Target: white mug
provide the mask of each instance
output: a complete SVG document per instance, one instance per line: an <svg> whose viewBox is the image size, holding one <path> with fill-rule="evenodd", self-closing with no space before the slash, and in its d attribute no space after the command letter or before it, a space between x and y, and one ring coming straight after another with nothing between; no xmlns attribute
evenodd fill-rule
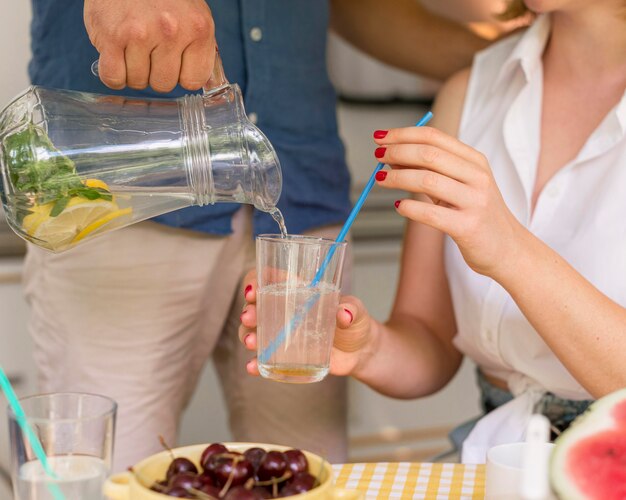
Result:
<svg viewBox="0 0 626 500"><path fill-rule="evenodd" d="M521 491L521 486L523 471L524 455L529 443L520 442L498 445L488 449L487 456L485 490L485 500L518 500L522 498ZM544 452L547 457L555 444L547 443L534 443L533 446L545 447ZM544 474L549 474L547 466ZM545 500L555 497L549 496Z"/></svg>

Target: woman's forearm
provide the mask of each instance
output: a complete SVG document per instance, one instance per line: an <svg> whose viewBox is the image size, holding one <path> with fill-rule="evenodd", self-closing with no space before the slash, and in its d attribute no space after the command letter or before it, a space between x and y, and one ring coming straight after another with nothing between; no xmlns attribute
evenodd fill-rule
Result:
<svg viewBox="0 0 626 500"><path fill-rule="evenodd" d="M362 361L353 376L381 393L391 397L407 399L429 395L444 387L457 371L462 361L462 356L453 345L442 340L422 323L414 318L396 315L384 324L374 321L372 327L372 336L374 340L362 355Z"/></svg>
<svg viewBox="0 0 626 500"><path fill-rule="evenodd" d="M626 310L603 294L555 252L532 234L524 230L520 244L512 260L493 276L510 294L529 321L577 381L596 398L626 385Z"/></svg>

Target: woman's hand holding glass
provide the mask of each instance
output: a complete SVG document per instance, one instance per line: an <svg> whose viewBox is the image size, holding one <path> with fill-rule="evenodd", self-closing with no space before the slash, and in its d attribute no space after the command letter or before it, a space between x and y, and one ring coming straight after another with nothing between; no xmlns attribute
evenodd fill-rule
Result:
<svg viewBox="0 0 626 500"><path fill-rule="evenodd" d="M376 339L372 332L373 321L361 301L353 296L343 296L340 300L336 316L336 326L330 366L330 373L336 375L351 375L355 376L369 358L371 352L375 352L374 345ZM243 281L244 294L246 303L240 317L239 338L248 350L257 351L257 277L256 270L252 270L246 276ZM256 356L247 363L246 370L252 375L259 375Z"/></svg>
<svg viewBox="0 0 626 500"><path fill-rule="evenodd" d="M502 272L511 268L510 263L515 262L520 240L527 232L507 207L497 186L489 164L484 155L454 138L433 128L423 127L410 127L376 132L373 137L379 146L375 152L376 159L393 167L390 171L382 171L377 174L377 180L380 187L404 190L417 195L426 195L430 200L420 197L396 201L396 208L401 215L447 233L457 244L467 264L476 272L496 278Z"/></svg>

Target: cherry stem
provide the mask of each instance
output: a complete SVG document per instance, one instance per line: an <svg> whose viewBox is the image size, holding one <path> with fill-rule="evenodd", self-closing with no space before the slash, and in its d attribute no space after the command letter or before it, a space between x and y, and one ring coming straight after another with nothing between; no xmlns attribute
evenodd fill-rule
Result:
<svg viewBox="0 0 626 500"><path fill-rule="evenodd" d="M234 460L237 459L240 461L246 458L242 456L242 455L229 452L224 452L215 455L216 458L229 458Z"/></svg>
<svg viewBox="0 0 626 500"><path fill-rule="evenodd" d="M261 486L266 486L280 483L285 481L291 477L292 477L292 472L288 470L282 476L278 478L274 477L268 480L262 481L257 481L254 485Z"/></svg>
<svg viewBox="0 0 626 500"><path fill-rule="evenodd" d="M219 498L214 497L206 493L196 489L196 488L191 487L186 489L186 490L192 494L197 498L203 500L219 500Z"/></svg>
<svg viewBox="0 0 626 500"><path fill-rule="evenodd" d="M146 481L146 478L141 476L132 466L128 468L128 469L135 477L139 483L140 484L145 487L147 487L146 485L150 481ZM164 492L167 488L164 486L155 481L154 481L152 485L152 487L156 488L159 492Z"/></svg>
<svg viewBox="0 0 626 500"><path fill-rule="evenodd" d="M230 455L232 458L232 464L230 473L228 479L219 493L221 499L228 491L234 479L235 470L238 463L244 459L244 457L240 455L236 455L228 454L224 453L223 455Z"/></svg>
<svg viewBox="0 0 626 500"><path fill-rule="evenodd" d="M164 438L162 435L159 435L159 439L160 443L164 449L166 449L170 454L173 460L174 459L176 458L171 448L169 447Z"/></svg>

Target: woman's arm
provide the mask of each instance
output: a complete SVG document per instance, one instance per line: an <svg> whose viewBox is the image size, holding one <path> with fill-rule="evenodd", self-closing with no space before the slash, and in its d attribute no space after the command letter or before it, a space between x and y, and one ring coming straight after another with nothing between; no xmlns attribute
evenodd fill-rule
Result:
<svg viewBox="0 0 626 500"><path fill-rule="evenodd" d="M340 314L336 345L341 348L334 351L335 368L340 374L348 373L382 393L395 397L410 398L428 395L445 386L458 370L463 357L452 343L456 330L452 302L445 273L443 256L444 236L442 232L420 223L409 221L405 235L397 293L392 312L387 322L381 324L360 313L358 306L350 303L344 304L355 318L352 327L342 331L342 327L349 327L348 317ZM435 126L452 134L457 134L469 72L463 71L445 84L437 98L434 108ZM349 349L341 350L342 343L367 330L367 325L359 324L364 316L370 324L369 343L360 351L356 365L342 364L343 359L349 356Z"/></svg>
<svg viewBox="0 0 626 500"><path fill-rule="evenodd" d="M489 42L475 34L466 27L432 13L423 7L415 0L396 0L392 2L377 0L331 0L331 27L343 38L368 54L388 64L422 75L438 79L444 79L471 64L474 53L486 47Z"/></svg>
<svg viewBox="0 0 626 500"><path fill-rule="evenodd" d="M452 343L456 330L452 304L445 273L443 256L444 234L426 225L410 221L405 235L398 288L393 309L388 321L383 324L371 318L362 303L354 297L343 297L337 315L337 324L331 361L331 373L338 375L352 375L384 394L399 398L411 398L428 395L443 387L453 376L461 364L462 356ZM469 72L462 72L445 84L436 100L434 111L437 126L451 133L457 133ZM256 277L253 271L242 281L247 304L241 316L240 339L249 350L256 350ZM258 375L256 360L251 360L246 367L250 374Z"/></svg>
<svg viewBox="0 0 626 500"><path fill-rule="evenodd" d="M499 191L486 158L475 150L438 130L426 128L391 129L386 137L376 141L381 145L376 154L382 161L404 167L394 169L379 184L392 189L403 189L442 201L437 204L411 199L401 200L397 210L408 218L449 234L456 242L465 260L472 269L497 281L508 291L528 320L578 382L596 398L626 385L626 309L614 302L598 290L556 253L524 227L508 209Z"/></svg>
<svg viewBox="0 0 626 500"><path fill-rule="evenodd" d="M494 278L509 292L531 324L579 383L596 398L626 386L626 309L608 298L596 288L554 251L528 231L523 231L517 241L518 247L511 265L503 265L493 271Z"/></svg>

